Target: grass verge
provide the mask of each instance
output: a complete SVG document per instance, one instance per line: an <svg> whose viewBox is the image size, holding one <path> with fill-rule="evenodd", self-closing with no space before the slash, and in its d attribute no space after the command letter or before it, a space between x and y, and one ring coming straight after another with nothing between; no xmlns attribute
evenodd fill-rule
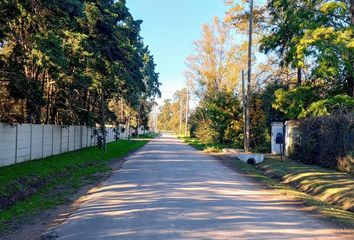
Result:
<svg viewBox="0 0 354 240"><path fill-rule="evenodd" d="M282 166L279 160L271 159L267 159L263 164L258 167L256 167L235 159L232 163L231 167L236 171L274 189L282 194L301 201L307 206L312 207L313 210L319 213L337 225L342 228L354 229L354 213L349 211L344 210L316 197L299 190L297 190L295 185L284 182L276 173L281 174L285 176L289 176L288 173L293 171L302 174L308 172L310 177L323 176L320 174L314 174L314 172L326 171L331 172L333 171L319 167L306 165L295 162L288 162ZM203 144L197 139L191 139L185 138L185 142L194 147L200 150L205 150L207 146ZM317 181L313 181L313 179L307 179L305 182L309 181L308 184L315 184L323 189L329 188L328 182L324 182L319 179ZM331 177L333 181L339 183L348 181L348 178L341 179L349 176L342 176L340 173L335 180ZM272 177L269 172L272 168Z"/></svg>
<svg viewBox="0 0 354 240"><path fill-rule="evenodd" d="M74 193L83 185L94 182L100 179L100 174L110 172L110 165L111 160L122 158L131 152L145 145L149 140L144 135L145 139L123 140L108 144L108 151L99 150L97 147L92 147L59 155L49 157L42 159L30 161L6 167L0 168L0 233L3 234L7 232L19 221L23 219L37 214L43 211L68 202L68 196Z"/></svg>
<svg viewBox="0 0 354 240"><path fill-rule="evenodd" d="M354 175L337 171L333 169L328 169L317 166L304 164L291 160L286 160L282 162L277 158L273 157L269 157L264 160L266 161L256 166L267 175L273 178L278 179L288 185L290 185L297 189L310 194L325 202L334 204L345 210L354 212Z"/></svg>
<svg viewBox="0 0 354 240"><path fill-rule="evenodd" d="M224 146L217 144L206 144L202 143L199 139L195 138L188 137L184 136L177 136L180 138L184 140L184 142L185 142L199 150L205 151L208 152L217 152L222 150L225 146Z"/></svg>
<svg viewBox="0 0 354 240"><path fill-rule="evenodd" d="M159 136L159 134L154 132L149 132L151 133L142 134L138 135L140 136L135 138L139 139L150 138L154 138L158 136Z"/></svg>

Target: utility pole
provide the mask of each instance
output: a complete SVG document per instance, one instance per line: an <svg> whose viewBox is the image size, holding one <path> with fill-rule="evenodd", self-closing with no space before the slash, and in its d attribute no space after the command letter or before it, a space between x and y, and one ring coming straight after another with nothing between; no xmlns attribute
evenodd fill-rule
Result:
<svg viewBox="0 0 354 240"><path fill-rule="evenodd" d="M185 124L185 136L187 136L188 132L188 119L189 103L189 91L187 87L186 100L186 109Z"/></svg>
<svg viewBox="0 0 354 240"><path fill-rule="evenodd" d="M138 138L139 136L140 122L140 116L141 110L140 112L141 108L141 102L139 102L138 116L137 119L137 131L136 134Z"/></svg>
<svg viewBox="0 0 354 240"><path fill-rule="evenodd" d="M158 121L157 116L158 115L157 108L157 104L158 103L154 102L153 107L154 108L153 112L154 112L153 116L153 120L154 124L153 123L154 127L154 130L157 134L158 129L157 128Z"/></svg>
<svg viewBox="0 0 354 240"><path fill-rule="evenodd" d="M249 36L248 55L248 75L247 94L247 99L246 124L246 142L245 151L249 151L250 149L250 114L251 106L250 108L251 88L251 77L252 71L251 73L252 63L252 44L253 24L253 0L250 0L250 7L249 26Z"/></svg>
<svg viewBox="0 0 354 240"><path fill-rule="evenodd" d="M156 132L158 132L158 105L156 102L156 109L155 107L156 113L156 121L155 119L156 127Z"/></svg>
<svg viewBox="0 0 354 240"><path fill-rule="evenodd" d="M182 100L181 91L180 93L180 97L179 95L180 101L180 112L179 116L180 114L179 119L179 134L182 134L182 108L183 110L182 105Z"/></svg>
<svg viewBox="0 0 354 240"><path fill-rule="evenodd" d="M243 133L244 147L245 152L246 150L246 107L247 103L246 105L245 87L245 73L243 69L242 72L242 101L243 117Z"/></svg>

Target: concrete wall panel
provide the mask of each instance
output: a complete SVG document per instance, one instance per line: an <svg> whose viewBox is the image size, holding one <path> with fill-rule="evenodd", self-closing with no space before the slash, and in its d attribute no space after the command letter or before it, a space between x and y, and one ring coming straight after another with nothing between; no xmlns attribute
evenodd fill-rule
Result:
<svg viewBox="0 0 354 240"><path fill-rule="evenodd" d="M16 142L16 126L12 126L7 124L0 123L0 166L4 166L14 164L15 162L16 148L15 150Z"/></svg>
<svg viewBox="0 0 354 240"><path fill-rule="evenodd" d="M53 126L53 154L55 155L60 154L61 138L61 126Z"/></svg>
<svg viewBox="0 0 354 240"><path fill-rule="evenodd" d="M0 123L0 167L9 165L21 162L50 156L96 145L98 139L93 134L94 129L84 126L77 126L63 127L55 125L27 124L16 125L12 126L4 123ZM114 142L115 140L115 134L112 127L107 127L107 143ZM125 131L125 133L120 135L120 139L126 139L129 131Z"/></svg>
<svg viewBox="0 0 354 240"><path fill-rule="evenodd" d="M42 156L43 148L43 135L42 137L43 129L43 125L33 124L32 127L32 149L31 154L32 152L32 158L30 159L38 159L44 157Z"/></svg>
<svg viewBox="0 0 354 240"><path fill-rule="evenodd" d="M43 157L51 156L52 154L52 143L53 139L52 136L53 132L52 125L44 125L44 136L43 153Z"/></svg>
<svg viewBox="0 0 354 240"><path fill-rule="evenodd" d="M17 162L21 162L32 159L31 158L31 152L30 148L31 136L31 124L21 124L23 125L18 125L18 134L17 153Z"/></svg>
<svg viewBox="0 0 354 240"><path fill-rule="evenodd" d="M61 153L69 152L68 151L68 127L62 127L62 136Z"/></svg>
<svg viewBox="0 0 354 240"><path fill-rule="evenodd" d="M74 130L75 130L74 126L70 126L69 129L69 151L73 151L74 149L74 139L75 141L74 137L75 139Z"/></svg>

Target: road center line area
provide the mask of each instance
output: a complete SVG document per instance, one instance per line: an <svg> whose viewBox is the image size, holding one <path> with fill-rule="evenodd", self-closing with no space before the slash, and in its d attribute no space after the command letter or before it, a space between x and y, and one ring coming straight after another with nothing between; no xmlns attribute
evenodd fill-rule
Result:
<svg viewBox="0 0 354 240"><path fill-rule="evenodd" d="M343 239L350 238L322 219L304 211L302 205L296 201L286 198L275 191L266 188L226 167L210 156L205 155L184 143L173 136L165 134L155 139L135 153L128 157L122 169L116 172L96 190L91 191L85 202L62 224L51 230L60 239L150 239L154 240L163 239Z"/></svg>

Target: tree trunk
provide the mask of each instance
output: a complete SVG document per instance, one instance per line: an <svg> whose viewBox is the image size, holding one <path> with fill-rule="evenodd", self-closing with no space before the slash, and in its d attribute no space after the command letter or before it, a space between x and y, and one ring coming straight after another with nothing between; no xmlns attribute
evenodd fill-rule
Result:
<svg viewBox="0 0 354 240"><path fill-rule="evenodd" d="M50 124L55 124L56 122L57 112L58 114L57 108L53 103L52 106L53 104L51 111Z"/></svg>
<svg viewBox="0 0 354 240"><path fill-rule="evenodd" d="M303 68L299 67L297 69L297 86L301 86L302 82L302 69Z"/></svg>
<svg viewBox="0 0 354 240"><path fill-rule="evenodd" d="M101 129L103 145L104 150L107 151L106 136L105 119L105 103L104 94L102 91L101 95L102 93L101 100L101 109L100 113L101 121Z"/></svg>
<svg viewBox="0 0 354 240"><path fill-rule="evenodd" d="M35 124L40 124L41 122L41 108L38 104L35 109Z"/></svg>
<svg viewBox="0 0 354 240"><path fill-rule="evenodd" d="M129 112L128 123L128 140L130 140L130 135L131 133L130 128L131 128L130 125L131 127L130 123L131 119L131 115Z"/></svg>
<svg viewBox="0 0 354 240"><path fill-rule="evenodd" d="M26 103L27 119L27 123L33 123L33 106L31 102L29 101L31 100L26 99Z"/></svg>
<svg viewBox="0 0 354 240"><path fill-rule="evenodd" d="M86 126L90 126L90 113L91 109L90 111L91 107L90 109L91 104L91 100L90 102L91 96L89 90L87 90L87 96L86 109L85 107L86 111L86 117L85 122Z"/></svg>
<svg viewBox="0 0 354 240"><path fill-rule="evenodd" d="M84 111L83 116L80 120L80 125L84 125L86 124L87 126L89 115L88 116L89 112L89 111L87 107L88 107L88 90L86 89L84 89L83 92L82 104L82 108L83 108L85 112Z"/></svg>
<svg viewBox="0 0 354 240"><path fill-rule="evenodd" d="M354 97L354 62L352 65L352 71L350 71L348 76L347 79L347 91L349 96Z"/></svg>
<svg viewBox="0 0 354 240"><path fill-rule="evenodd" d="M136 136L139 137L140 122L141 108L141 102L139 102L138 116L137 119L137 132Z"/></svg>

